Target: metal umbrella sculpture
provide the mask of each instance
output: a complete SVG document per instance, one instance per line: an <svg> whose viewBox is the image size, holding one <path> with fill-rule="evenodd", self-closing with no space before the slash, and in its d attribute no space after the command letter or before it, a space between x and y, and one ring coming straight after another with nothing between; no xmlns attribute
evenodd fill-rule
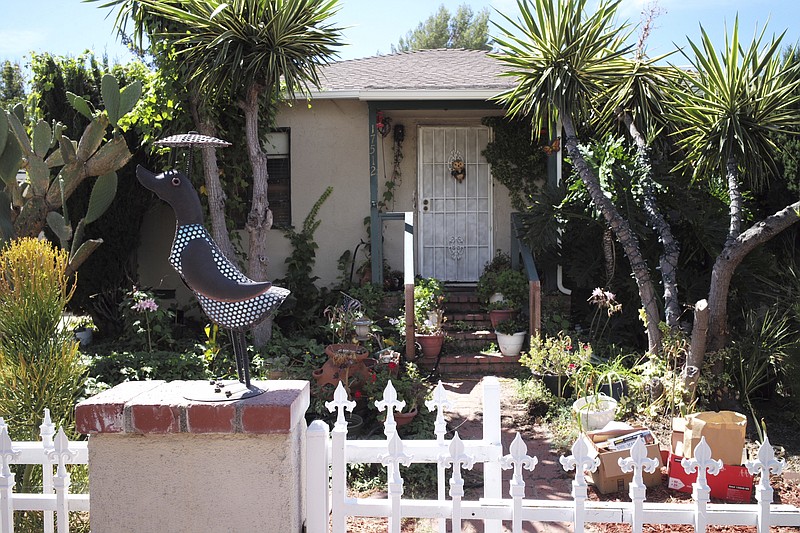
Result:
<svg viewBox="0 0 800 533"><path fill-rule="evenodd" d="M223 140L193 133L170 136L154 143L172 148L170 163L173 167L176 160L176 148L185 147L189 149L185 174L177 170L170 170L158 175L141 166L137 166L137 178L143 186L152 191L173 208L176 218L176 233L172 244L169 261L198 300L202 309L212 322L231 331L239 382L245 385L244 389L231 386L222 381L214 380L210 383L214 393L201 392L196 399L215 401L251 397L264 392L250 384L249 359L246 348L245 331L273 315L291 291L274 286L269 281L257 282L242 274L236 266L224 256L203 225L203 212L199 197L187 175L191 174L192 148L207 146L222 147L231 145Z"/></svg>

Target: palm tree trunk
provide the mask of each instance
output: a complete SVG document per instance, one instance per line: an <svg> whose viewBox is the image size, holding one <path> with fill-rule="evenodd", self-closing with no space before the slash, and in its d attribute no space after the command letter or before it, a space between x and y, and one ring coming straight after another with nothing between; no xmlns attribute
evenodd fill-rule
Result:
<svg viewBox="0 0 800 533"><path fill-rule="evenodd" d="M211 147L203 147L201 151L203 162L204 179L208 198L209 213L211 220L211 231L213 239L227 259L233 263L238 264L236 253L229 236L225 218L225 208L226 198L219 179L220 175L215 148ZM210 136L216 136L216 130L212 122L205 116L201 117L200 106L195 92L190 98L190 111L199 134Z"/></svg>
<svg viewBox="0 0 800 533"><path fill-rule="evenodd" d="M273 221L268 199L268 182L267 157L261 147L258 126L259 104L262 88L259 84L253 84L248 87L245 100L239 102L239 106L243 110L245 118L245 132L248 156L253 176L251 207L246 225L249 236L248 261L248 274L251 279L261 281L267 280L268 259L267 250L267 236ZM263 346L271 337L272 320L267 320L253 329L255 346Z"/></svg>
<svg viewBox="0 0 800 533"><path fill-rule="evenodd" d="M733 155L729 155L726 165L726 176L728 183L728 188L730 204L730 219L729 232L725 243L725 247L731 245L741 232L742 216L742 196L738 182L739 176L737 160Z"/></svg>
<svg viewBox="0 0 800 533"><path fill-rule="evenodd" d="M662 245L662 252L659 258L659 263L664 293L665 321L668 327L672 328L677 327L681 311L678 297L677 268L680 251L679 243L675 239L667 222L658 207L652 187L652 170L648 146L632 119L629 113L623 112L622 117L637 148L637 164L643 172L641 177L642 181L644 211L651 226L658 235Z"/></svg>
<svg viewBox="0 0 800 533"><path fill-rule="evenodd" d="M660 349L661 333L658 327L660 317L658 304L649 270L640 250L638 240L626 221L603 192L598 178L591 170L581 154L577 146L577 139L571 117L560 112L565 134L565 146L574 166L585 185L595 206L601 212L623 248L628 259L637 284L641 302L644 308L647 319L648 351L656 354Z"/></svg>
<svg viewBox="0 0 800 533"><path fill-rule="evenodd" d="M750 251L769 240L782 231L800 220L800 200L784 208L760 222L754 224L732 241L730 245L726 244L715 262L712 272L709 295L709 320L708 351L715 351L724 347L728 341L727 314L727 303L731 278L736 268Z"/></svg>

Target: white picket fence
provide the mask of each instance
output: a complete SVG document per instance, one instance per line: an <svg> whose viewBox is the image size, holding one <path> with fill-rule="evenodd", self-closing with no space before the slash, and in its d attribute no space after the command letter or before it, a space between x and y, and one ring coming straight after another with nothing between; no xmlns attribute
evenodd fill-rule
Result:
<svg viewBox="0 0 800 533"><path fill-rule="evenodd" d="M23 442L12 442L9 436L7 426L0 416L0 533L14 533L14 511L44 511L44 533L67 533L69 529L69 511L89 512L89 494L70 494L70 475L66 468L66 464L88 464L87 441L69 441L62 427L56 432L55 427L51 420L49 410L45 409L44 421L40 426L41 441ZM43 493L17 493L13 492L16 483L15 474L11 472L10 465L43 465Z"/></svg>
<svg viewBox="0 0 800 533"><path fill-rule="evenodd" d="M630 502L587 502L587 487L584 472L597 468L597 459L590 457L587 444L580 437L571 448L572 455L561 457L560 462L566 471L575 470L571 500L558 501L526 499L522 468L533 471L539 460L527 454L527 446L518 434L504 456L501 443L499 383L496 378L488 377L483 380L483 440L462 440L456 433L451 440L445 440L446 426L444 410L450 406L441 382L435 389L433 399L425 403L430 411L436 410L435 440L401 440L398 435L393 415L404 407L391 383L385 388L383 400L375 403L379 410L387 412L383 440L348 440L345 412L354 408L340 384L328 409L338 413L332 432L323 421L312 421L307 431L307 532L314 533L332 532L345 533L347 516L388 517L388 532L401 533L401 517L438 518L439 531L444 533L449 519L452 531L461 531L462 519L483 520L486 533L500 533L503 521L510 522L513 532L520 533L525 522L563 522L572 524L575 532L583 532L586 523L629 523L634 533L641 532L644 524L689 524L700 533L710 525L755 525L760 533L768 533L770 526L800 526L800 510L792 506L772 504L773 490L769 484L769 473L780 474L785 463L775 460L773 449L765 439L756 460L748 462L747 467L752 474L761 474L756 490L756 504L711 504L707 476L717 474L722 463L712 460L710 449L703 439L696 449L694 458L683 462L685 471L698 471L697 482L693 486L693 503L646 503L646 488L642 479L643 470L653 472L658 461L647 458L644 442L638 441L631 450L630 457L619 460L623 471L634 473L629 488ZM346 474L349 463L378 463L386 465L388 484L386 499L354 498L347 495ZM403 480L399 466L413 463L436 463L438 467L438 498L434 500L403 499ZM471 469L475 463L484 463L484 497L476 501L465 499L462 469ZM513 469L508 498L502 498L501 469ZM445 470L450 468L449 499L445 497Z"/></svg>

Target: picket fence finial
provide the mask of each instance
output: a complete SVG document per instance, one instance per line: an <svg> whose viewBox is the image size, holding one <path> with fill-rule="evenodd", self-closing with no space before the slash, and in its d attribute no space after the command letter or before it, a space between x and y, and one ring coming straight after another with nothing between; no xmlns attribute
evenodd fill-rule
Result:
<svg viewBox="0 0 800 533"><path fill-rule="evenodd" d="M334 431L347 431L347 422L345 418L345 409L351 412L356 406L356 402L348 400L348 395L340 380L334 393L334 397L333 401L325 402L325 406L330 413L337 409L337 418L334 427Z"/></svg>
<svg viewBox="0 0 800 533"><path fill-rule="evenodd" d="M573 444L571 449L572 455L568 456L561 456L559 461L565 471L575 469L575 482L577 486L582 487L586 486L584 471L594 472L600 464L599 457L591 457L589 454L589 449L584 437L579 436Z"/></svg>

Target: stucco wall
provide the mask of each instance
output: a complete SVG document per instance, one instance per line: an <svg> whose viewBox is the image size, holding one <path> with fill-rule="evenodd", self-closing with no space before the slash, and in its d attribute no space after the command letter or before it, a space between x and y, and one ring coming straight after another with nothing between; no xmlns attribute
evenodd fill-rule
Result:
<svg viewBox="0 0 800 533"><path fill-rule="evenodd" d="M319 246L314 271L320 286L332 286L338 279L337 260L345 250L353 251L362 239L368 239L364 219L369 216L370 196L368 139L368 103L352 100L314 100L309 107L304 101L280 111L275 126L290 128L292 196L292 219L294 226L299 228L309 211L328 185L334 186L333 193L319 211L318 219L322 222L313 238ZM479 125L482 117L499 111L465 110L395 111L385 110L385 116L390 117L394 124L403 123L406 132L400 169L402 176L389 209L396 211L415 211L417 192L417 128L421 125ZM191 299L166 261L173 233L174 219L169 208L155 208L146 218L140 252L140 278L144 284L157 287L178 288L181 303ZM510 250L510 201L505 187L494 181L493 192L494 249ZM270 278L275 279L285 275L285 260L292 250L282 231L271 230L269 237ZM387 222L384 229L385 256L390 266L398 270L402 268L403 226L398 222ZM386 181L392 172L392 134L378 142L378 179L381 195ZM357 264L365 260L362 247L357 257ZM247 234L243 232L242 239L246 250Z"/></svg>

